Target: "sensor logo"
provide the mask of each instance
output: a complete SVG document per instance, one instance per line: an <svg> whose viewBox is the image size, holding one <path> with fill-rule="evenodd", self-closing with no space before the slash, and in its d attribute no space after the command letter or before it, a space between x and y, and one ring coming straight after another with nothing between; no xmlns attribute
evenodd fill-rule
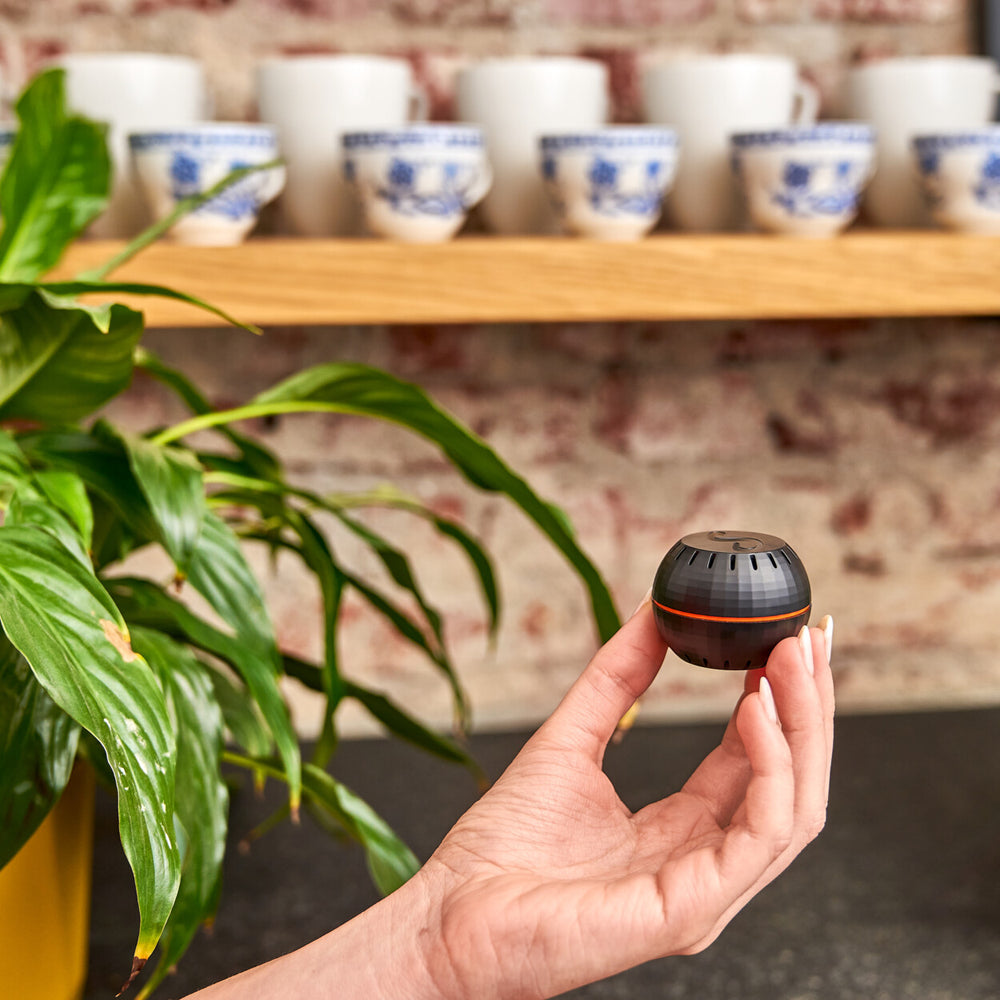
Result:
<svg viewBox="0 0 1000 1000"><path fill-rule="evenodd" d="M751 535L734 535L725 531L713 531L708 534L709 539L714 541L731 543L732 552L753 552L758 551L766 547L765 541L759 537Z"/></svg>

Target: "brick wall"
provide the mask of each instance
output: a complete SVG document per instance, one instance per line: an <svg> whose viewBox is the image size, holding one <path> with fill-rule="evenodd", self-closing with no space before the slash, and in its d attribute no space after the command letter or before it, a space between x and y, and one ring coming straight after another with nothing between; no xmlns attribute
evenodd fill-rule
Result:
<svg viewBox="0 0 1000 1000"><path fill-rule="evenodd" d="M232 331L153 331L148 344L201 381L217 403L230 403L308 363L339 358L368 361L420 382L484 436L544 494L566 509L627 613L648 587L660 556L682 532L716 526L750 527L783 535L801 552L813 580L817 614L835 614L841 705L850 709L1000 702L996 609L1000 604L1000 332L996 321L568 325L471 328L275 329L261 342ZM617 118L636 118L638 66L676 48L780 50L795 55L824 92L826 112L835 114L842 72L850 62L884 53L967 52L971 18L964 0L421 0L380 4L358 0L0 0L0 64L15 87L46 58L68 49L147 49L192 54L206 61L220 118L252 117L251 70L256 58L276 52L369 51L407 54L432 94L435 117L449 116L453 73L467 59L498 52L585 52L611 66ZM300 417L257 429L285 458L298 481L319 489L361 489L389 478L468 523L497 555L506 612L498 643L489 648L471 576L459 557L400 514L378 514L374 522L411 552L429 595L446 615L452 647L482 727L529 723L549 710L594 647L581 589L527 521L503 502L478 494L456 478L429 447L385 426L347 419ZM345 668L444 725L450 719L446 688L434 671L353 600L345 613ZM730 711L740 678L692 668L671 657L646 702L646 718L717 716ZM305 655L316 653L319 602L293 565L281 561L268 587L282 637ZM139 428L176 416L153 386L139 380L116 414ZM298 719L305 731L315 726L311 701L302 699ZM344 716L349 730L362 730L362 720ZM340 538L339 551L365 561Z"/></svg>

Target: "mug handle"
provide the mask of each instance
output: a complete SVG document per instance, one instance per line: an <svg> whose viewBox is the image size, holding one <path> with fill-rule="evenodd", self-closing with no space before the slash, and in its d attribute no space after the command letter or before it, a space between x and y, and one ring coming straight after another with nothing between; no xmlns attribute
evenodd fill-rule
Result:
<svg viewBox="0 0 1000 1000"><path fill-rule="evenodd" d="M410 85L408 121L419 123L428 121L429 107L429 99L425 88L421 85L415 82Z"/></svg>
<svg viewBox="0 0 1000 1000"><path fill-rule="evenodd" d="M806 124L813 124L816 120L820 104L820 94L816 85L800 77L796 81L794 97L793 123L797 125Z"/></svg>

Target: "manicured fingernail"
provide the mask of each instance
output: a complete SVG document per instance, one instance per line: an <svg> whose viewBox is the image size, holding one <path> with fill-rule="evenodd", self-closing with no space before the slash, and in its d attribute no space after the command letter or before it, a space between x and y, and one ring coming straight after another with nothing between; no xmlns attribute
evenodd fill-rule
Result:
<svg viewBox="0 0 1000 1000"><path fill-rule="evenodd" d="M814 673L814 665L812 643L810 632L808 626L803 626L798 637L803 658L806 669L811 677Z"/></svg>
<svg viewBox="0 0 1000 1000"><path fill-rule="evenodd" d="M765 712L771 722L777 725L779 721L775 702L772 689L769 682L766 677L761 677L759 685L759 691Z"/></svg>
<svg viewBox="0 0 1000 1000"><path fill-rule="evenodd" d="M650 587L643 598L638 604L630 617L633 617L637 614L650 602L652 594L652 587Z"/></svg>
<svg viewBox="0 0 1000 1000"><path fill-rule="evenodd" d="M825 645L827 661L829 663L832 656L832 652L834 625L833 619L831 615L825 615L819 624L824 634Z"/></svg>

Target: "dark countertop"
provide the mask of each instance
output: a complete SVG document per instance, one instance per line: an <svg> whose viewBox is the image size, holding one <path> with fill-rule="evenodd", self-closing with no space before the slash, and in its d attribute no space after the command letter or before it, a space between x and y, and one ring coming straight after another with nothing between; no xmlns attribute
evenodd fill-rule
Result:
<svg viewBox="0 0 1000 1000"><path fill-rule="evenodd" d="M704 1000L992 1000L1000 999L1000 709L839 718L828 827L787 872L747 906L711 948L697 956L657 961L570 994L582 998L696 998ZM201 934L157 997L176 997L299 946L345 920L375 900L359 850L332 843L306 819L299 828L283 824L244 853L233 848L227 857L223 898L213 935ZM340 779L370 800L421 856L425 858L476 794L468 774L392 741L344 742L334 769ZM99 794L90 978L85 1000L109 1000L124 980L138 926L130 873L115 841L115 807L109 795ZM610 748L605 767L633 810L677 787L721 735L720 725L636 727L621 746ZM472 750L495 777L527 737L519 733L473 737ZM230 829L237 838L268 813L248 792L234 796Z"/></svg>

